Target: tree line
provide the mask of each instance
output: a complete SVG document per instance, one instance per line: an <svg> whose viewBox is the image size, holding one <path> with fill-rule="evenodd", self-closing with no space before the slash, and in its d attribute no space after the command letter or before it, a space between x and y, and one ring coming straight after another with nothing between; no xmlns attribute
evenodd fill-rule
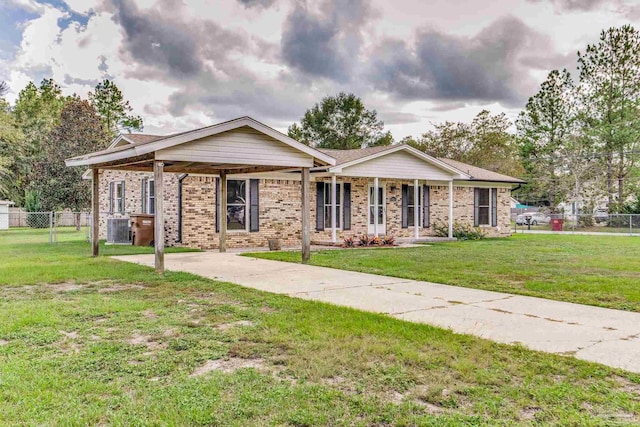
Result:
<svg viewBox="0 0 640 427"><path fill-rule="evenodd" d="M78 211L86 209L90 203L90 184L81 178L84 170L80 168L67 168L63 162L67 158L106 148L110 140L122 132L140 131L143 127L142 118L131 114L132 108L118 87L108 79L101 82L88 94L88 99L83 99L77 95L63 96L60 86L53 79L43 79L39 86L30 81L19 93L13 107L3 98L9 90L5 82L0 82L0 199L9 199L31 211L53 211L67 209Z"/></svg>

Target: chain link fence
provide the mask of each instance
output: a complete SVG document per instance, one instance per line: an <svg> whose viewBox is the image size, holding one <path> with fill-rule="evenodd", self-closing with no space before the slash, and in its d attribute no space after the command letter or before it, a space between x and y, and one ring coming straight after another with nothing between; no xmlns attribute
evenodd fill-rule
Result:
<svg viewBox="0 0 640 427"><path fill-rule="evenodd" d="M0 239L14 243L55 243L61 241L89 241L91 217L89 212L74 212L70 211L54 212L26 212L19 209L13 209L8 212L0 212Z"/></svg>
<svg viewBox="0 0 640 427"><path fill-rule="evenodd" d="M604 213L584 214L548 214L542 211L512 209L511 220L513 231L517 233L553 233L594 234L603 234L618 235L623 234L635 236L640 236L640 214L608 214Z"/></svg>

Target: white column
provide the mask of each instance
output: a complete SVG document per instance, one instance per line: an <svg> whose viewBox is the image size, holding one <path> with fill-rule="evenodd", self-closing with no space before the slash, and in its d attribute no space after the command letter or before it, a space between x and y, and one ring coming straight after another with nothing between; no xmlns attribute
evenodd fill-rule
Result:
<svg viewBox="0 0 640 427"><path fill-rule="evenodd" d="M449 224L449 238L453 238L453 231L454 217L453 210L454 196L454 192L453 179L449 181L449 221L448 226Z"/></svg>
<svg viewBox="0 0 640 427"><path fill-rule="evenodd" d="M155 257L155 267L157 273L164 273L164 243L165 238L163 198L164 198L163 174L164 162L155 160L154 163L154 193L155 197L154 202L154 235Z"/></svg>
<svg viewBox="0 0 640 427"><path fill-rule="evenodd" d="M378 177L374 177L374 191L373 189L374 196L374 210L373 214L374 224L374 237L378 237L379 233L378 228L378 223L379 199L379 192L378 194L379 181Z"/></svg>
<svg viewBox="0 0 640 427"><path fill-rule="evenodd" d="M336 216L337 196L337 191L336 175L334 174L331 178L331 202L332 206L331 211L331 220L332 224L331 231L331 238L333 243L337 242L336 220L337 220Z"/></svg>
<svg viewBox="0 0 640 427"><path fill-rule="evenodd" d="M415 178L414 183L414 235L415 239L419 239L419 220L420 216L419 195L420 197L419 190L419 180Z"/></svg>

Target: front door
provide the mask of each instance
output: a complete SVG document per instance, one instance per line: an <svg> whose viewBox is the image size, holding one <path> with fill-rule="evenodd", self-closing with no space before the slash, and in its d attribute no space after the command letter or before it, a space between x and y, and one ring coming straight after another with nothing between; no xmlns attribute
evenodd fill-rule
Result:
<svg viewBox="0 0 640 427"><path fill-rule="evenodd" d="M386 234L386 194L384 185L380 185L378 188L378 198L379 202L377 214L373 211L375 211L374 185L369 185L368 210L368 230L369 234L374 234L375 230L374 226L376 221L378 225L378 234L382 235Z"/></svg>

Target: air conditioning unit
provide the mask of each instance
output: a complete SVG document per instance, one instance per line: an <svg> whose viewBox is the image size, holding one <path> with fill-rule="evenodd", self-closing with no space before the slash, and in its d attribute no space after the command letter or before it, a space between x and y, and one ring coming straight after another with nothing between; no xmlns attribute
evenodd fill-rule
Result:
<svg viewBox="0 0 640 427"><path fill-rule="evenodd" d="M130 222L129 218L107 218L107 244L131 244Z"/></svg>

